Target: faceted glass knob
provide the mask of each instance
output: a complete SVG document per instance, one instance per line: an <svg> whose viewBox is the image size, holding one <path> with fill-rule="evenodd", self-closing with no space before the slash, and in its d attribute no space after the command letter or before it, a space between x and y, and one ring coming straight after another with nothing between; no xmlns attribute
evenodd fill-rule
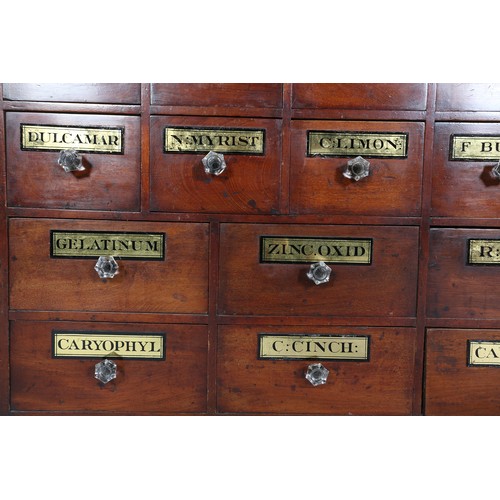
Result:
<svg viewBox="0 0 500 500"><path fill-rule="evenodd" d="M111 256L100 256L97 261L94 267L100 278L104 279L109 278L114 278L119 272L119 268L118 264L115 259Z"/></svg>
<svg viewBox="0 0 500 500"><path fill-rule="evenodd" d="M72 149L67 150L61 150L58 160L58 164L63 168L65 172L80 171L86 170L82 163L82 159L80 155L77 150Z"/></svg>
<svg viewBox="0 0 500 500"><path fill-rule="evenodd" d="M332 269L322 261L315 263L311 264L310 268L306 276L311 280L317 285L329 282Z"/></svg>
<svg viewBox="0 0 500 500"><path fill-rule="evenodd" d="M326 383L329 374L329 370L325 368L322 364L318 363L316 364L312 364L308 366L305 376L306 379L314 386L322 385Z"/></svg>
<svg viewBox="0 0 500 500"><path fill-rule="evenodd" d="M116 378L117 372L117 365L113 361L105 359L95 365L95 378L104 384L105 384L112 380Z"/></svg>
<svg viewBox="0 0 500 500"><path fill-rule="evenodd" d="M370 163L366 160L360 156L358 156L352 160L348 161L347 166L343 174L347 178L357 181L363 178L368 176L370 172Z"/></svg>
<svg viewBox="0 0 500 500"><path fill-rule="evenodd" d="M494 179L499 180L500 180L500 161L492 168L491 173L491 175Z"/></svg>
<svg viewBox="0 0 500 500"><path fill-rule="evenodd" d="M213 175L219 176L226 168L226 165L223 154L217 153L211 150L202 160L206 174Z"/></svg>

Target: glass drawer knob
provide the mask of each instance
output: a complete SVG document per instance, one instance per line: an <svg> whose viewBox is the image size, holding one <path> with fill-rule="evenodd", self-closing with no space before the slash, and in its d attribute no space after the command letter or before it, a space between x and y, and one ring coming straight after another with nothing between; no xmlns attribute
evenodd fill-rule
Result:
<svg viewBox="0 0 500 500"><path fill-rule="evenodd" d="M68 150L62 150L59 155L58 164L63 168L65 172L81 171L86 170L82 163L82 158L78 152L78 151L71 149Z"/></svg>
<svg viewBox="0 0 500 500"><path fill-rule="evenodd" d="M329 374L329 370L324 367L321 363L315 363L317 364L312 364L308 366L305 376L306 379L314 386L322 385L326 383Z"/></svg>
<svg viewBox="0 0 500 500"><path fill-rule="evenodd" d="M116 378L117 372L117 365L113 361L106 359L103 360L95 365L95 378L104 384L105 384Z"/></svg>
<svg viewBox="0 0 500 500"><path fill-rule="evenodd" d="M370 173L370 162L360 156L348 161L347 166L343 174L347 178L357 181L365 177L367 177Z"/></svg>
<svg viewBox="0 0 500 500"><path fill-rule="evenodd" d="M202 160L206 174L219 176L226 168L226 163L223 154L217 153L211 150Z"/></svg>
<svg viewBox="0 0 500 500"><path fill-rule="evenodd" d="M311 264L310 268L306 276L311 280L317 285L323 284L329 282L332 270L331 268L322 261L315 263Z"/></svg>
<svg viewBox="0 0 500 500"><path fill-rule="evenodd" d="M500 180L500 161L492 168L491 173L491 175L494 179L499 180Z"/></svg>
<svg viewBox="0 0 500 500"><path fill-rule="evenodd" d="M101 279L114 278L119 272L119 268L118 264L115 259L111 256L100 256L95 264L94 268L98 274Z"/></svg>

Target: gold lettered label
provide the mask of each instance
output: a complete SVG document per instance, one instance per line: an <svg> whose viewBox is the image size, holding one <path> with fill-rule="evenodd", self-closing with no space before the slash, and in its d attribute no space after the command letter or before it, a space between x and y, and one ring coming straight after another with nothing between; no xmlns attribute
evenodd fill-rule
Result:
<svg viewBox="0 0 500 500"><path fill-rule="evenodd" d="M153 260L165 260L165 233L134 233L112 232L62 231L52 230L50 234L51 242L50 254L52 258L97 258L101 256L111 256L126 259Z"/></svg>
<svg viewBox="0 0 500 500"><path fill-rule="evenodd" d="M193 153L213 151L223 153L263 155L265 150L265 129L234 129L210 128L166 127L164 135L164 153Z"/></svg>
<svg viewBox="0 0 500 500"><path fill-rule="evenodd" d="M500 265L500 240L496 239L470 239L468 242L468 264Z"/></svg>
<svg viewBox="0 0 500 500"><path fill-rule="evenodd" d="M137 334L127 333L81 332L53 331L52 336L53 358L124 358L150 360L165 360L165 334L155 334L145 333Z"/></svg>
<svg viewBox="0 0 500 500"><path fill-rule="evenodd" d="M259 335L259 359L317 359L334 360L357 361L368 361L369 357L369 336L340 335L314 335L310 334L296 335L280 335L263 333Z"/></svg>
<svg viewBox="0 0 500 500"><path fill-rule="evenodd" d="M98 127L84 128L73 126L53 126L21 124L21 150L48 151L58 151L68 149L75 149L82 152L124 154L124 127Z"/></svg>
<svg viewBox="0 0 500 500"><path fill-rule="evenodd" d="M460 135L452 135L450 141L450 160L468 160L473 161L496 160L500 160L500 136L496 136Z"/></svg>
<svg viewBox="0 0 500 500"><path fill-rule="evenodd" d="M500 366L500 341L492 341L470 340L468 342L468 366Z"/></svg>
<svg viewBox="0 0 500 500"><path fill-rule="evenodd" d="M307 156L313 156L317 155L339 157L347 157L359 155L369 157L400 158L407 158L408 133L356 132L312 131L307 131Z"/></svg>
<svg viewBox="0 0 500 500"><path fill-rule="evenodd" d="M321 261L331 263L346 264L371 265L373 239L338 239L301 237L303 238L289 237L261 236L261 242L260 254L262 263L291 263L314 262Z"/></svg>

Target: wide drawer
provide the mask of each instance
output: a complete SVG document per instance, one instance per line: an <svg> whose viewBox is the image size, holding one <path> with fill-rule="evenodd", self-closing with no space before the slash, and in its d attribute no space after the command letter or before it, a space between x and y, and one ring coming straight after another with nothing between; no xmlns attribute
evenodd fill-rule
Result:
<svg viewBox="0 0 500 500"><path fill-rule="evenodd" d="M301 83L292 85L293 99L292 104L293 108L315 108L381 110L426 110L427 85L423 83L409 83L405 84L391 83L375 83L363 84L341 83Z"/></svg>
<svg viewBox="0 0 500 500"><path fill-rule="evenodd" d="M454 318L499 319L500 315L497 298L500 293L500 230L488 229L470 229L436 228L430 230L430 249L427 302L427 316L434 318Z"/></svg>
<svg viewBox="0 0 500 500"><path fill-rule="evenodd" d="M500 179L495 175L495 169L500 159L500 123L452 123L442 122L436 124L435 129L432 180L432 198L431 215L438 217L497 218L500 212Z"/></svg>
<svg viewBox="0 0 500 500"><path fill-rule="evenodd" d="M7 158L7 201L9 206L14 207L136 211L140 209L140 118L132 116L89 115L7 112L6 116ZM59 162L61 150L77 150L82 158L82 170L67 171Z"/></svg>
<svg viewBox="0 0 500 500"><path fill-rule="evenodd" d="M430 415L500 415L500 330L458 329L427 329L425 383L425 414Z"/></svg>
<svg viewBox="0 0 500 500"><path fill-rule="evenodd" d="M151 87L151 101L153 105L182 106L231 107L260 108L282 108L282 84L274 83L192 83L188 84L176 83L153 83Z"/></svg>
<svg viewBox="0 0 500 500"><path fill-rule="evenodd" d="M500 84L496 83L438 83L436 93L436 111L498 111L500 107Z"/></svg>
<svg viewBox="0 0 500 500"><path fill-rule="evenodd" d="M208 327L201 325L160 324L144 324L49 322L35 322L13 321L10 330L11 407L12 411L68 411L89 412L112 411L128 413L153 412L167 413L184 412L206 412ZM108 359L116 364L116 378L104 383L95 378L96 364Z"/></svg>
<svg viewBox="0 0 500 500"><path fill-rule="evenodd" d="M290 205L292 213L342 214L396 216L416 216L420 215L421 201L424 129L424 124L416 122L361 122L339 121L293 121L292 126L292 147L290 181ZM367 166L365 177L356 177L356 169L364 169L360 162ZM364 160L355 160L358 156Z"/></svg>
<svg viewBox="0 0 500 500"><path fill-rule="evenodd" d="M281 146L281 121L269 119L152 116L151 121L151 207L152 211L238 213L273 213L279 209ZM209 168L206 172L203 160L211 151L223 156L226 168L222 172ZM220 158L216 163L222 165Z"/></svg>
<svg viewBox="0 0 500 500"><path fill-rule="evenodd" d="M220 282L218 308L221 314L274 315L356 316L415 317L418 252L418 227L297 225L257 224L221 224L220 263L219 261ZM307 277L311 264L325 261L332 269L329 282L317 285Z"/></svg>
<svg viewBox="0 0 500 500"><path fill-rule="evenodd" d="M140 312L169 313L207 313L208 268L208 225L200 223L163 223L36 219L10 219L10 308L16 310ZM113 256L118 266L118 274L112 278L102 279L94 268L99 257Z"/></svg>
<svg viewBox="0 0 500 500"><path fill-rule="evenodd" d="M415 343L415 330L408 328L396 328L374 327L369 328L284 326L219 326L217 372L218 394L217 399L218 411L222 413L338 414L345 415L405 415L411 413L412 404ZM309 366L320 363L329 372L323 385L314 385L305 377ZM309 369L313 381L320 380L315 373L315 366Z"/></svg>
<svg viewBox="0 0 500 500"><path fill-rule="evenodd" d="M141 97L141 89L140 84L136 83L22 83L3 83L3 90L4 100L16 100L62 102L94 103L103 104L139 104Z"/></svg>

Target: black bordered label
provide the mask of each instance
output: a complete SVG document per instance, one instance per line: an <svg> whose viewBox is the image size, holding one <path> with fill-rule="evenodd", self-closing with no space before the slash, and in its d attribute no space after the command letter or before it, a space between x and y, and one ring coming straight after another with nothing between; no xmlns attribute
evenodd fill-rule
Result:
<svg viewBox="0 0 500 500"><path fill-rule="evenodd" d="M380 158L407 158L408 152L408 142L409 134L402 132L359 132L307 130L307 156L348 157L358 156Z"/></svg>
<svg viewBox="0 0 500 500"><path fill-rule="evenodd" d="M467 239L467 265L500 265L500 239Z"/></svg>
<svg viewBox="0 0 500 500"><path fill-rule="evenodd" d="M353 335L293 334L259 333L258 338L258 359L291 360L308 360L312 359L321 360L352 361L365 362L369 361L369 353L370 336Z"/></svg>
<svg viewBox="0 0 500 500"><path fill-rule="evenodd" d="M450 136L449 157L449 161L475 161L500 160L500 135L491 135L485 134L481 135L475 134L454 134Z"/></svg>
<svg viewBox="0 0 500 500"><path fill-rule="evenodd" d="M49 125L29 124L21 123L20 128L21 150L26 151L59 151L69 149L74 149L81 152L100 154L124 154L124 143L125 127L91 126L82 127L69 125L67 126Z"/></svg>
<svg viewBox="0 0 500 500"><path fill-rule="evenodd" d="M269 236L260 236L260 263L291 264L309 262L309 263L322 261L328 263L355 265L372 265L372 259L373 239L369 238L360 239L348 238Z"/></svg>
<svg viewBox="0 0 500 500"><path fill-rule="evenodd" d="M166 359L166 333L145 333L111 332L63 331L53 330L52 335L52 358L72 358L76 359L89 358L119 358L162 361Z"/></svg>
<svg viewBox="0 0 500 500"><path fill-rule="evenodd" d="M259 155L261 156L265 154L265 145L266 133L265 129L239 128L236 129L219 127L215 128L209 127L165 127L164 132L164 153L205 153L212 151L223 153L250 155Z"/></svg>
<svg viewBox="0 0 500 500"><path fill-rule="evenodd" d="M107 232L101 231L72 231L50 230L50 258L96 259L101 256L110 256L125 260L166 260L166 233Z"/></svg>
<svg viewBox="0 0 500 500"><path fill-rule="evenodd" d="M500 367L500 341L482 340L467 340L467 366L471 367L474 366Z"/></svg>

